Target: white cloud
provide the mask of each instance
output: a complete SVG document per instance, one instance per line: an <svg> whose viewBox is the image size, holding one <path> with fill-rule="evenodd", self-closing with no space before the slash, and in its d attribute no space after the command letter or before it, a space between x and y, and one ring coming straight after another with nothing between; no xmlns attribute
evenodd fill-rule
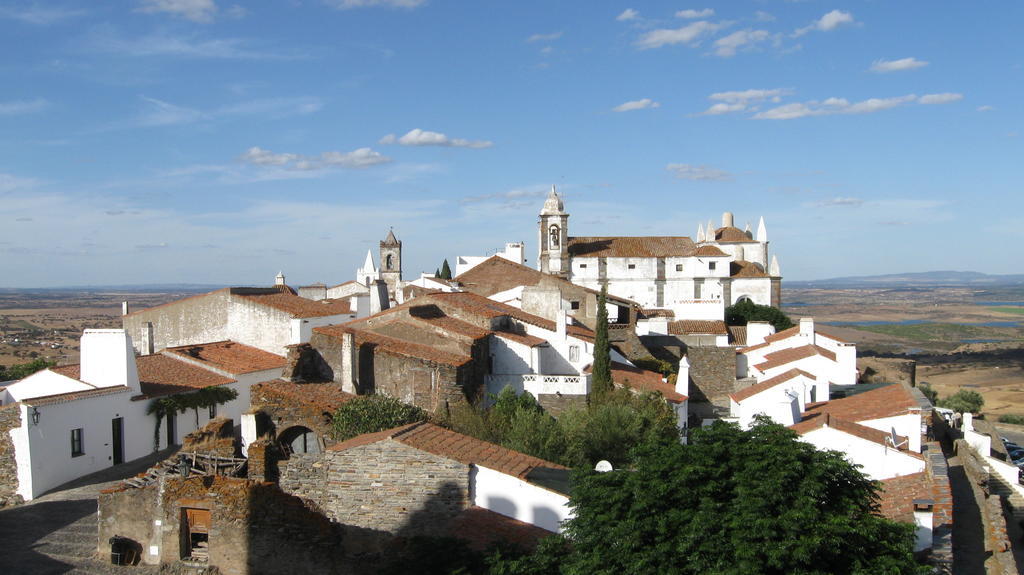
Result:
<svg viewBox="0 0 1024 575"><path fill-rule="evenodd" d="M880 59L873 62L869 69L874 72L883 73L910 70L927 66L929 62L918 60L913 57L909 57L895 60L888 60Z"/></svg>
<svg viewBox="0 0 1024 575"><path fill-rule="evenodd" d="M704 115L718 115L758 109L758 105L767 101L775 103L781 102L782 98L792 93L791 89L747 89L749 90L737 91L718 92L710 95L708 99L717 102L700 114Z"/></svg>
<svg viewBox="0 0 1024 575"><path fill-rule="evenodd" d="M747 104L740 102L730 104L728 103L721 102L712 105L708 109L701 113L701 115L719 115L743 111L747 109Z"/></svg>
<svg viewBox="0 0 1024 575"><path fill-rule="evenodd" d="M976 108L976 111L981 112L985 112L994 111L995 109L993 106L989 105L983 105Z"/></svg>
<svg viewBox="0 0 1024 575"><path fill-rule="evenodd" d="M700 10L690 9L686 9L678 11L674 14L677 18L688 19L693 19L708 18L714 15L714 10L709 8Z"/></svg>
<svg viewBox="0 0 1024 575"><path fill-rule="evenodd" d="M543 34L534 34L527 38L525 42L529 43L544 42L548 42L556 40L560 38L563 34L563 32L559 31L551 33Z"/></svg>
<svg viewBox="0 0 1024 575"><path fill-rule="evenodd" d="M637 19L639 16L639 12L631 8L627 8L627 9L617 16L616 21L629 21Z"/></svg>
<svg viewBox="0 0 1024 575"><path fill-rule="evenodd" d="M745 48L751 48L760 43L770 38L768 31L747 29L738 31L718 39L714 43L716 56L725 57L731 57L735 55L739 49Z"/></svg>
<svg viewBox="0 0 1024 575"><path fill-rule="evenodd" d="M192 123L198 121L204 117L204 113L196 109L179 106L153 98L141 96L142 100L148 104L148 110L136 119L134 124L143 127L157 127Z"/></svg>
<svg viewBox="0 0 1024 575"><path fill-rule="evenodd" d="M142 0L137 11L148 13L166 13L200 23L208 23L212 22L217 11L216 3L212 0Z"/></svg>
<svg viewBox="0 0 1024 575"><path fill-rule="evenodd" d="M929 94L921 96L918 100L918 103L928 105L949 103L958 101L963 99L963 95L958 93L940 93L938 94Z"/></svg>
<svg viewBox="0 0 1024 575"><path fill-rule="evenodd" d="M328 0L328 4L338 9L343 10L358 8L371 7L406 8L415 8L425 3L426 0Z"/></svg>
<svg viewBox="0 0 1024 575"><path fill-rule="evenodd" d="M41 7L36 5L22 7L0 6L0 18L4 18L16 20L26 23L36 25L47 25L84 15L86 11L61 8Z"/></svg>
<svg viewBox="0 0 1024 575"><path fill-rule="evenodd" d="M286 168L290 170L309 171L319 170L330 167L355 168L364 168L390 162L391 158L385 156L367 147L357 149L350 152L329 151L310 157L292 153L275 153L257 146L250 148L237 158L244 163L259 166L269 167Z"/></svg>
<svg viewBox="0 0 1024 575"><path fill-rule="evenodd" d="M793 34L794 37L799 37L804 35L811 31L830 31L835 29L842 25L855 24L855 19L851 13L838 10L832 10L810 25L797 30Z"/></svg>
<svg viewBox="0 0 1024 575"><path fill-rule="evenodd" d="M858 198L846 197L837 197L830 199L821 201L815 204L817 207L858 207L864 204L864 200Z"/></svg>
<svg viewBox="0 0 1024 575"><path fill-rule="evenodd" d="M485 140L469 140L458 138L450 138L442 133L418 129L413 129L401 137L389 133L378 141L382 144L398 144L406 146L428 146L459 147L481 149L493 146L493 142Z"/></svg>
<svg viewBox="0 0 1024 575"><path fill-rule="evenodd" d="M0 194L5 194L18 191L28 190L36 187L39 183L36 179L24 178L4 173L0 173Z"/></svg>
<svg viewBox="0 0 1024 575"><path fill-rule="evenodd" d="M911 94L903 96L887 98L871 98L855 103L851 103L843 98L829 98L823 101L813 101L792 103L786 104L755 114L754 119L786 120L812 116L817 116L841 114L867 114L889 109L919 100L916 95Z"/></svg>
<svg viewBox="0 0 1024 575"><path fill-rule="evenodd" d="M12 116L29 114L41 111L49 105L48 100L36 98L38 99L26 101L16 101L0 102L0 116Z"/></svg>
<svg viewBox="0 0 1024 575"><path fill-rule="evenodd" d="M724 25L703 21L697 21L680 28L674 29L656 29L646 33L635 43L642 49L649 49L678 44L697 45L700 39L721 29Z"/></svg>
<svg viewBox="0 0 1024 575"><path fill-rule="evenodd" d="M762 22L768 22L775 21L776 17L770 13L763 11L756 11L754 16L755 21Z"/></svg>
<svg viewBox="0 0 1024 575"><path fill-rule="evenodd" d="M648 98L644 98L644 99L632 101L628 101L613 108L613 111L618 112L622 112L660 107L660 103L654 101Z"/></svg>
<svg viewBox="0 0 1024 575"><path fill-rule="evenodd" d="M696 181L728 181L732 180L732 175L726 171L704 165L695 165L671 163L666 166L667 170L674 173L677 178Z"/></svg>
<svg viewBox="0 0 1024 575"><path fill-rule="evenodd" d="M275 51L253 49L249 40L238 38L225 38L203 39L190 36L175 36L160 32L147 36L135 38L128 38L120 35L109 27L101 26L86 39L86 47L97 52L107 53L123 57L173 57L215 60L293 60L306 58L306 55L295 50Z"/></svg>

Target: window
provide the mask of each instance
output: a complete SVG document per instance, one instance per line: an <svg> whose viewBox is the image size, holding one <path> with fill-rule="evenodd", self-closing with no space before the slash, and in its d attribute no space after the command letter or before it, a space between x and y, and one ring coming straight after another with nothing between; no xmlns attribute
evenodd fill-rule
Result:
<svg viewBox="0 0 1024 575"><path fill-rule="evenodd" d="M217 404L213 404L209 406L209 419L214 419L217 415Z"/></svg>
<svg viewBox="0 0 1024 575"><path fill-rule="evenodd" d="M676 264L675 269L675 271L680 272L684 271L683 270L683 264Z"/></svg>
<svg viewBox="0 0 1024 575"><path fill-rule="evenodd" d="M709 270L715 270L716 268L716 262L709 262Z"/></svg>
<svg viewBox="0 0 1024 575"><path fill-rule="evenodd" d="M628 269L632 270L636 268L636 265L634 264L628 264Z"/></svg>
<svg viewBox="0 0 1024 575"><path fill-rule="evenodd" d="M570 304L571 310L579 310L580 308L580 302L578 301L571 301Z"/></svg>
<svg viewBox="0 0 1024 575"><path fill-rule="evenodd" d="M71 453L72 457L84 455L83 442L83 428L71 429Z"/></svg>
<svg viewBox="0 0 1024 575"><path fill-rule="evenodd" d="M582 263L578 265L580 269L585 269L587 268L587 264Z"/></svg>
<svg viewBox="0 0 1024 575"><path fill-rule="evenodd" d="M569 346L569 358L570 362L579 362L579 346Z"/></svg>

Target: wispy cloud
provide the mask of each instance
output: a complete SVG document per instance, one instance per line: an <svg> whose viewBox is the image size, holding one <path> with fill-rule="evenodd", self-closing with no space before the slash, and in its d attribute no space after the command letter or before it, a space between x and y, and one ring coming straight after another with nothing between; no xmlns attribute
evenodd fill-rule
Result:
<svg viewBox="0 0 1024 575"><path fill-rule="evenodd" d="M257 147L251 147L239 157L240 161L252 165L277 167L303 171L319 170L332 167L351 168L365 168L390 162L392 159L366 147L347 152L331 151L324 152L316 156L306 156L290 153L276 153Z"/></svg>
<svg viewBox="0 0 1024 575"><path fill-rule="evenodd" d="M821 101L813 101L792 103L786 104L755 114L753 119L787 120L811 116L820 116L842 114L852 115L857 114L868 114L890 109L912 103L927 105L948 103L960 100L963 96L959 94L946 93L920 96L910 95L886 98L871 98L857 102L851 102L844 98L831 98Z"/></svg>
<svg viewBox="0 0 1024 575"><path fill-rule="evenodd" d="M981 112L985 112L994 111L995 109L992 105L988 105L977 106L976 111Z"/></svg>
<svg viewBox="0 0 1024 575"><path fill-rule="evenodd" d="M636 20L639 16L639 11L629 8L627 8L621 13L617 16L616 21L629 21Z"/></svg>
<svg viewBox="0 0 1024 575"><path fill-rule="evenodd" d="M470 140L459 138L451 138L442 133L417 129L412 130L400 137L393 134L389 134L381 138L379 143L388 145L393 144L398 144L406 146L428 146L457 147L479 149L493 147L493 142L485 140Z"/></svg>
<svg viewBox="0 0 1024 575"><path fill-rule="evenodd" d="M16 20L30 24L43 26L57 23L87 14L85 10L56 7L44 7L34 4L30 6L0 6L0 18Z"/></svg>
<svg viewBox="0 0 1024 575"><path fill-rule="evenodd" d="M93 31L85 40L86 48L93 51L125 57L173 57L191 59L222 60L293 60L305 58L309 55L293 49L272 51L257 48L251 40L240 38L205 38L198 36L178 36L160 32L145 36L131 38L122 35L108 26L104 26Z"/></svg>
<svg viewBox="0 0 1024 575"><path fill-rule="evenodd" d="M918 60L913 57L909 57L895 60L888 60L880 59L873 62L870 68L871 72L886 73L910 70L927 66L929 62Z"/></svg>
<svg viewBox="0 0 1024 575"><path fill-rule="evenodd" d="M659 103L648 98L638 100L632 101L628 101L613 108L612 110L616 112L622 112L661 107Z"/></svg>
<svg viewBox="0 0 1024 575"><path fill-rule="evenodd" d="M755 12L754 20L760 22L768 22L775 21L776 17L770 13L764 11L760 11Z"/></svg>
<svg viewBox="0 0 1024 575"><path fill-rule="evenodd" d="M563 32L559 31L555 32L543 34L540 33L532 35L526 39L526 43L548 42L556 40L562 37Z"/></svg>
<svg viewBox="0 0 1024 575"><path fill-rule="evenodd" d="M718 24L707 21L696 21L682 27L674 29L656 29L645 33L637 40L636 45L642 49L652 49L672 45L683 44L692 46L697 45L705 37L723 28L725 24Z"/></svg>
<svg viewBox="0 0 1024 575"><path fill-rule="evenodd" d="M864 200L859 198L847 197L837 197L818 202L814 205L818 207L858 207L864 204Z"/></svg>
<svg viewBox="0 0 1024 575"><path fill-rule="evenodd" d="M427 0L326 0L328 4L339 10L345 10L358 8L377 7L413 9L424 4Z"/></svg>
<svg viewBox="0 0 1024 575"><path fill-rule="evenodd" d="M218 8L213 0L142 0L137 10L144 13L165 13L199 23L209 23L213 21Z"/></svg>
<svg viewBox="0 0 1024 575"><path fill-rule="evenodd" d="M537 185L526 188L518 188L503 192L470 196L460 199L461 203L476 203L494 200L511 201L518 206L520 200L542 197L546 195L550 189L550 185Z"/></svg>
<svg viewBox="0 0 1024 575"><path fill-rule="evenodd" d="M674 14L677 18L686 19L693 19L708 18L714 15L714 10L709 8L699 10L693 9L686 9L678 11Z"/></svg>
<svg viewBox="0 0 1024 575"><path fill-rule="evenodd" d="M697 181L730 181L733 179L732 174L726 171L704 165L695 165L687 164L671 163L666 166L666 169L674 174L676 178Z"/></svg>
<svg viewBox="0 0 1024 575"><path fill-rule="evenodd" d="M39 181L31 178L20 177L4 173L0 173L0 194L5 194L13 192L29 190L39 185Z"/></svg>
<svg viewBox="0 0 1024 575"><path fill-rule="evenodd" d="M751 89L740 91L717 92L710 95L709 99L716 103L712 104L708 109L701 113L701 115L717 115L747 111L756 111L761 103L765 102L780 103L783 97L792 94L792 89Z"/></svg>
<svg viewBox="0 0 1024 575"><path fill-rule="evenodd" d="M213 121L236 117L249 117L253 116L277 118L306 115L319 111L322 107L322 102L316 97L299 97L259 99L239 102L207 110L203 110L179 105L147 96L139 96L144 103L144 110L133 119L115 124L112 128L119 129L141 127L157 127L190 124L201 121Z"/></svg>
<svg viewBox="0 0 1024 575"><path fill-rule="evenodd" d="M38 112L48 107L49 103L46 99L37 98L32 100L22 101L12 101L4 102L0 101L0 116L13 116L29 114Z"/></svg>
<svg viewBox="0 0 1024 575"><path fill-rule="evenodd" d="M733 33L718 39L714 42L715 50L715 54L721 57L733 57L740 49L753 49L757 45L770 39L772 34L764 30L745 29Z"/></svg>
<svg viewBox="0 0 1024 575"><path fill-rule="evenodd" d="M794 37L800 37L812 31L818 31L825 32L834 30L839 27L845 25L851 25L857 23L851 13L838 10L832 10L824 15L820 18L806 27L797 30L791 35Z"/></svg>

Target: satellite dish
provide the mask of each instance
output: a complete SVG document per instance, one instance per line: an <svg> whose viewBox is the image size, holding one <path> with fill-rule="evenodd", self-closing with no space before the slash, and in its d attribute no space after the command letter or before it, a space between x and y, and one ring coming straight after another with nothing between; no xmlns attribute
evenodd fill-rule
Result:
<svg viewBox="0 0 1024 575"><path fill-rule="evenodd" d="M891 433L887 438L888 442L892 445L892 447L898 450L909 442L906 439L901 442L899 441L899 437L894 427L891 427Z"/></svg>
<svg viewBox="0 0 1024 575"><path fill-rule="evenodd" d="M597 463L595 467L595 471L602 473L612 471L613 467L610 462L606 460L602 460Z"/></svg>

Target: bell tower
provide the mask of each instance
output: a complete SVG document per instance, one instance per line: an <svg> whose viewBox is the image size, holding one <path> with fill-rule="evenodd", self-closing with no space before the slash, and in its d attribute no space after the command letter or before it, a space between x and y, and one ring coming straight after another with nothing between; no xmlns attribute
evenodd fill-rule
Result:
<svg viewBox="0 0 1024 575"><path fill-rule="evenodd" d="M541 272L567 277L569 272L568 237L567 223L569 214L565 212L562 200L558 195L553 185L539 215L539 250L538 265Z"/></svg>
<svg viewBox="0 0 1024 575"><path fill-rule="evenodd" d="M386 239L380 242L380 260L379 276L387 285L389 294L393 296L397 287L402 280L401 262L402 254L402 242L396 238L392 230L390 229Z"/></svg>

